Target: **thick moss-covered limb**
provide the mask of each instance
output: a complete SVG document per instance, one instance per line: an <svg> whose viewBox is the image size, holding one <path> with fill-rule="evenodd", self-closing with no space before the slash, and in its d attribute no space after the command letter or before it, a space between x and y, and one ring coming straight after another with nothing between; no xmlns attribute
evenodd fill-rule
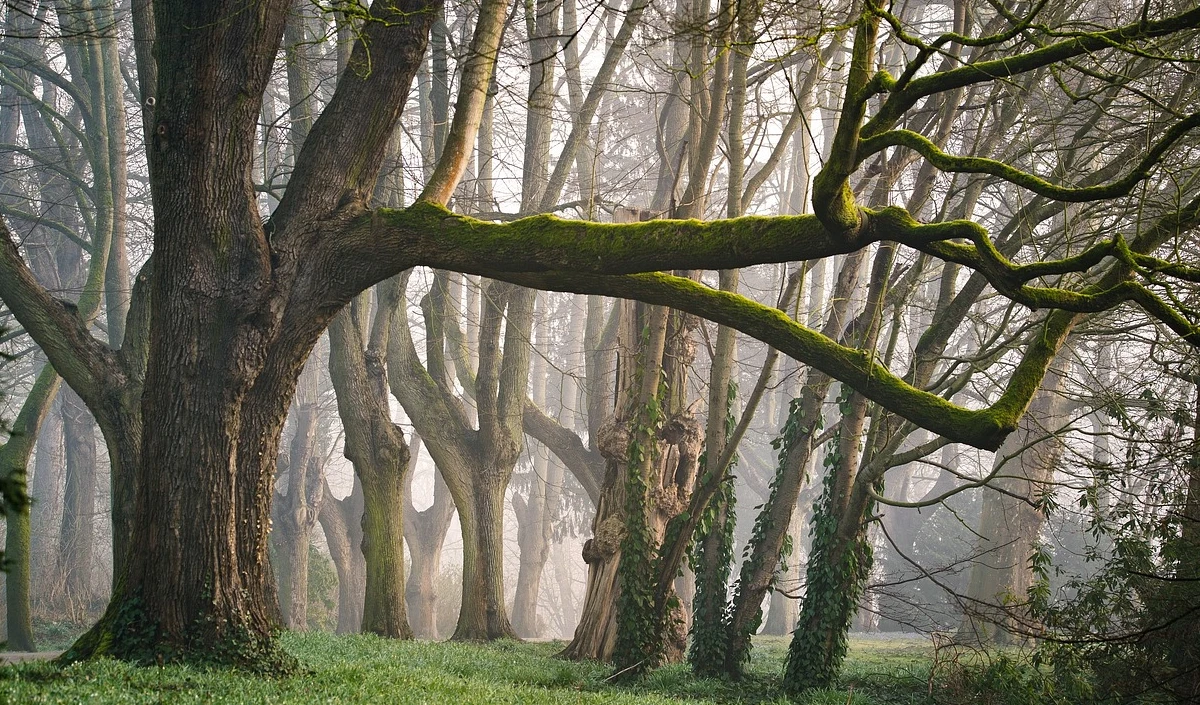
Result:
<svg viewBox="0 0 1200 705"><path fill-rule="evenodd" d="M1081 318L1081 315L1065 311L1052 311L1042 325L1040 334L1033 336L1020 362L1012 374L1001 397L989 407L988 412L999 418L1019 420L1028 407L1046 375L1050 365L1070 333Z"/></svg>
<svg viewBox="0 0 1200 705"><path fill-rule="evenodd" d="M814 178L812 201L815 213L822 223L834 233L855 233L861 225L861 215L849 183L849 177L857 168L860 162L858 154L860 128L866 113L869 86L874 68L875 49L880 19L874 12L874 0L868 0L856 29L849 69L844 90L842 110L835 133L832 147L824 166Z"/></svg>
<svg viewBox="0 0 1200 705"><path fill-rule="evenodd" d="M977 83L1002 79L1035 70L1079 56L1200 27L1200 7L1194 7L1184 12L1155 20L1141 20L1106 31L1081 33L1018 55L974 62L963 66L914 79L901 90L893 93L886 99L878 112L863 126L861 134L864 139L876 136L890 129L922 98Z"/></svg>
<svg viewBox="0 0 1200 705"><path fill-rule="evenodd" d="M339 247L371 253L363 263L364 273L390 277L398 263L403 266L418 264L478 274L488 270L515 271L542 271L559 270L617 274L666 269L718 269L770 262L793 261L849 252L868 243L829 234L814 216L761 217L755 216L707 222L696 220L659 220L620 224L567 220L544 214L505 223L491 223L455 214L435 204L421 202L402 210L382 209L362 215L345 233ZM915 239L924 242L926 233L914 233ZM376 267L379 273L365 271Z"/></svg>
<svg viewBox="0 0 1200 705"><path fill-rule="evenodd" d="M660 220L616 224L562 219L551 215L539 215L504 223L487 222L453 213L435 204L421 201L405 209L379 209L362 215L341 234L335 246L341 255L363 254L361 261L356 260L355 279L371 283L393 275L397 269L417 265L491 276L499 272L573 271L594 274L619 274L676 269L729 269L759 264L814 259L850 252L887 238L916 249L941 240L972 237L978 226L967 221L921 224L901 208L858 209L863 225L852 234L829 232L816 216L750 216L716 221Z"/></svg>
<svg viewBox="0 0 1200 705"><path fill-rule="evenodd" d="M852 386L873 401L921 426L959 442L993 451L1015 427L1024 405L1014 403L1021 397L1016 393L1006 395L1006 406L975 411L961 408L938 396L912 387L878 363L870 353L844 346L796 322L780 311L735 294L713 290L693 281L660 273L607 277L555 273L539 275L496 274L530 286L583 293L603 293L665 305L687 311L742 331Z"/></svg>
<svg viewBox="0 0 1200 705"><path fill-rule="evenodd" d="M1125 176L1106 184L1081 187L1061 186L1000 161L988 158L955 156L947 154L931 141L919 133L903 129L891 130L862 141L859 145L857 157L859 163L871 155L890 147L902 146L917 152L935 167L946 172L984 174L992 175L1046 197L1065 202L1087 202L1116 198L1129 194L1136 185L1148 177L1151 171L1162 159L1170 148L1186 134L1200 125L1200 113L1195 113L1171 126L1132 168Z"/></svg>

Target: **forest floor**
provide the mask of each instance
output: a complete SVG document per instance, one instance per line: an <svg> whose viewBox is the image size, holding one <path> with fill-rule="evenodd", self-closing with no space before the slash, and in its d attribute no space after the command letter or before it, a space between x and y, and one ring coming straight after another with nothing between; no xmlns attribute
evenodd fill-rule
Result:
<svg viewBox="0 0 1200 705"><path fill-rule="evenodd" d="M758 638L748 678L738 683L693 677L685 665L665 667L634 684L617 686L606 681L612 669L601 664L568 662L554 657L562 644L503 642L484 644L391 641L369 636L340 636L314 633L283 635L283 646L301 661L302 671L291 677L265 678L228 670L203 670L182 666L136 668L109 660L60 668L46 662L30 662L0 667L0 700L1 704L70 703L455 703L581 703L609 705L632 703L747 704L787 702L779 689L779 675L786 652L785 638ZM813 692L795 702L814 705L874 705L930 702L929 674L936 659L929 641L915 638L853 638L839 690Z"/></svg>

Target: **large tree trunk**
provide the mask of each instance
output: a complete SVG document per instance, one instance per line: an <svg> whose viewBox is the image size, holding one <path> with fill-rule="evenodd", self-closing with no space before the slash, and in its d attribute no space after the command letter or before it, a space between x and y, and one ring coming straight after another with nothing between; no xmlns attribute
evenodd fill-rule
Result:
<svg viewBox="0 0 1200 705"><path fill-rule="evenodd" d="M405 318L401 286L389 357L388 372L392 390L410 416L454 497L463 537L463 597L454 638L468 640L516 637L506 610L503 587L503 515L505 491L522 446L534 291L499 282L486 281L479 339L479 370L474 381L474 400L478 409L479 430L472 430L465 403L452 392L445 350L446 330L458 316L457 306L451 301L448 275L438 272L431 292L422 302L427 331L425 365L418 359Z"/></svg>
<svg viewBox="0 0 1200 705"><path fill-rule="evenodd" d="M463 533L464 552L463 571L463 594L457 626L452 638L456 640L483 640L518 636L507 615L503 578L503 559L504 555L503 526L504 500L507 478L505 471L485 471L474 481L468 512L459 511Z"/></svg>
<svg viewBox="0 0 1200 705"><path fill-rule="evenodd" d="M365 558L366 574L363 631L396 638L412 638L412 631L408 623L404 594L403 520L402 516L404 474L393 467L390 472L373 475L362 473L364 505L362 550ZM408 458L402 456L396 460L406 467Z"/></svg>
<svg viewBox="0 0 1200 705"><path fill-rule="evenodd" d="M266 545L274 454L243 458L241 452L261 443L276 451L283 417L302 363L317 338L308 330L268 361L268 349L279 330L280 316L262 313L277 294L266 239L250 180L259 103L244 96L261 94L269 74L261 59L275 54L285 12L237 13L231 8L157 5L160 80L156 105L157 141L150 149L151 185L155 200L154 243L155 272L150 317L151 335L143 407L144 440L138 468L131 545L145 549L129 552L105 617L71 649L68 659L107 653L140 661L197 656L250 665L274 661L272 608L268 604ZM240 18L232 23L210 24L214 9ZM256 386L282 402L245 405L267 395L251 391Z"/></svg>
<svg viewBox="0 0 1200 705"><path fill-rule="evenodd" d="M645 580L647 619L656 612L652 603L659 580L648 565L620 567L631 516L631 499L628 487L636 465L645 487L638 490L644 517L631 519L643 525L650 552L662 544L668 522L685 508L696 481L702 434L699 423L690 412L686 379L695 352L691 334L696 319L662 309L628 302L617 303L627 308L619 325L620 377L617 383L617 414L598 433L598 446L608 465L593 525L593 537L584 545L584 558L590 569L583 611L573 640L562 653L569 658L609 661L615 657L614 650L621 649L620 659L632 658L631 664L645 659L633 653L648 649L657 652L652 660L678 661L684 654L688 614L674 613L671 622L679 627L661 639L644 634L627 636L638 644L627 651L619 647L618 606L622 603L626 571L640 570ZM650 404L662 410L654 429L641 428ZM640 461L630 456L634 433L639 434ZM659 396L659 380L667 394ZM637 560L653 559L649 554Z"/></svg>
<svg viewBox="0 0 1200 705"><path fill-rule="evenodd" d="M610 462L592 525L592 536L584 543L582 555L588 569L584 602L573 638L562 653L564 657L575 660L610 660L615 646L617 626L616 609L618 589L617 572L620 559L620 543L624 534L623 509L625 502L625 485L619 479L622 469Z"/></svg>

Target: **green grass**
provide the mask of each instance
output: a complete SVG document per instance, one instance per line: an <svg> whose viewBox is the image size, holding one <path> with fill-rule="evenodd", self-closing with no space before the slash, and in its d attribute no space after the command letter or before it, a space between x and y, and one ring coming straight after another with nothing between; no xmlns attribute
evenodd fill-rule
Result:
<svg viewBox="0 0 1200 705"><path fill-rule="evenodd" d="M616 705L631 703L785 703L777 683L787 645L783 638L765 638L756 642L755 658L747 678L738 683L695 679L682 664L661 669L632 686L615 686L606 681L612 670L600 664L567 662L552 657L562 644L504 642L480 645L472 644L390 641L368 636L340 637L319 633L284 635L282 644L303 664L300 674L284 678L262 678L234 671L196 669L183 666L136 668L109 660L60 669L46 662L0 667L0 703L26 704L49 703L450 703L460 705L479 703L588 703ZM923 642L853 640L842 690L811 693L799 702L805 705L875 705L925 702L929 647Z"/></svg>
<svg viewBox="0 0 1200 705"><path fill-rule="evenodd" d="M37 649L41 651L62 651L68 648L91 624L79 624L69 621L35 621L33 625L34 629L34 638Z"/></svg>

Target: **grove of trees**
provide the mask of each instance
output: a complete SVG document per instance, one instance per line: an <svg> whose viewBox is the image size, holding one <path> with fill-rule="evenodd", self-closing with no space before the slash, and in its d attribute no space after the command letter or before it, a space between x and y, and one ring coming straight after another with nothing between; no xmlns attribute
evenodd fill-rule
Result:
<svg viewBox="0 0 1200 705"><path fill-rule="evenodd" d="M61 660L195 661L267 670L290 666L276 639L281 627L471 640L574 634L563 655L611 662L625 678L683 658L701 675L742 676L757 632L793 633L783 684L790 693L835 683L851 628L954 631L960 641L1025 644L1044 637L1075 644L1094 664L1141 663L1181 701L1200 693L1200 652L1172 647L1200 635L1200 415L1200 251L1200 7L1192 0L1094 0L1071 5L983 0L842 1L822 4L743 1L384 0L325 3L312 0L9 0L0 35L0 302L4 439L5 591L8 647L33 650L35 618L51 613L91 625ZM321 606L311 586L328 559L336 572L336 607ZM448 549L460 597L452 625L446 619Z"/></svg>

